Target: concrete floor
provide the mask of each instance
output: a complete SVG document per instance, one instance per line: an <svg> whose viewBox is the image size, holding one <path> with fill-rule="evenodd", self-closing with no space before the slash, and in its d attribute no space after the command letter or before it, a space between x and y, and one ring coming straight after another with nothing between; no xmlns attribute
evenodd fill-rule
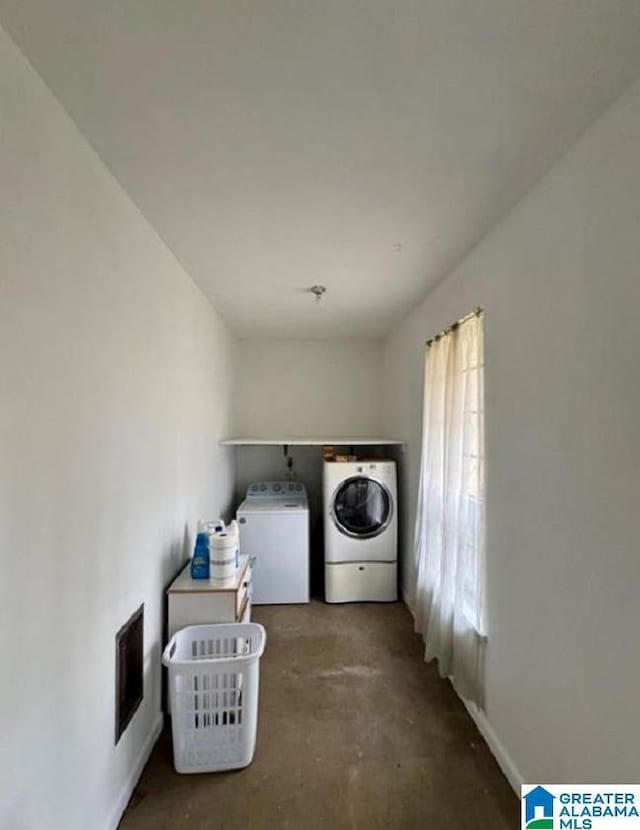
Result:
<svg viewBox="0 0 640 830"><path fill-rule="evenodd" d="M434 667L423 662L421 643L412 631L412 620L404 604L331 606L316 601L306 606L255 607L254 620L264 624L268 632L267 649L262 659L258 741L255 759L247 769L228 773L178 775L173 771L170 736L166 729L152 755L120 826L120 830L262 830L331 828L335 830L375 830L382 828L428 828L432 830L511 830L519 825L519 803L465 710L447 682L440 679Z"/></svg>

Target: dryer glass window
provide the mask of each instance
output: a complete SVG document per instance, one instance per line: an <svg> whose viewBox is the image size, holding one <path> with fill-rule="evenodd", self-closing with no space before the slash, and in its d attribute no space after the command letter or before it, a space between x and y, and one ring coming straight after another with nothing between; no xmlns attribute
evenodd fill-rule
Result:
<svg viewBox="0 0 640 830"><path fill-rule="evenodd" d="M333 506L334 514L338 528L349 535L367 537L375 536L384 530L388 524L391 514L391 504L389 495L386 489L376 481L363 477L355 477L346 480L341 484L336 493Z"/></svg>

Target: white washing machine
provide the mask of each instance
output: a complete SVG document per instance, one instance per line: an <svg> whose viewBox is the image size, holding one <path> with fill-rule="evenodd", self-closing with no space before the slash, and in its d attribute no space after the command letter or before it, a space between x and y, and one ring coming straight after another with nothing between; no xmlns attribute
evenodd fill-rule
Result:
<svg viewBox="0 0 640 830"><path fill-rule="evenodd" d="M355 462L324 462L323 478L325 566L325 596L328 603L360 601L395 601L397 597L397 486L395 461L381 459Z"/></svg>
<svg viewBox="0 0 640 830"><path fill-rule="evenodd" d="M303 483L290 481L263 481L250 484L244 500L236 512L239 529L240 552L250 556L252 571L252 604L309 603L309 511L306 491Z"/></svg>

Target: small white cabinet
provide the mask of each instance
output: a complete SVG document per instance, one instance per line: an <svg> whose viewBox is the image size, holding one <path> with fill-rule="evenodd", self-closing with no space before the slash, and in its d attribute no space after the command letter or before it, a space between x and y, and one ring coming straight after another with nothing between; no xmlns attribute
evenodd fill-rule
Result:
<svg viewBox="0 0 640 830"><path fill-rule="evenodd" d="M249 622L251 614L251 570L248 556L242 556L236 575L226 580L196 580L191 578L189 562L167 589L168 599L168 635L170 639L175 632L188 625L235 622Z"/></svg>

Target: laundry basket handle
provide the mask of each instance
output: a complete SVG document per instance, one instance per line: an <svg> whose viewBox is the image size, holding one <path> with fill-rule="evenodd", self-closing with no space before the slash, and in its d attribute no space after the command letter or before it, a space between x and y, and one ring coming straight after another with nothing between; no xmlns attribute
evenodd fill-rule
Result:
<svg viewBox="0 0 640 830"><path fill-rule="evenodd" d="M257 623L250 623L245 625L239 624L219 624L222 627L236 630L229 632L227 636L236 638L237 642L244 640L249 636L242 629L250 627L258 638L251 653L247 654L242 652L231 654L208 655L200 657L199 661L210 663L220 663L232 660L252 660L259 659L263 654L266 643L266 631L263 626ZM193 664L193 658L184 657L174 662L173 658L177 649L179 636L186 631L186 628L174 633L165 648L162 657L162 664L168 667L177 663ZM217 624L199 626L188 626L187 628L218 628Z"/></svg>
<svg viewBox="0 0 640 830"><path fill-rule="evenodd" d="M162 661L163 665L168 667L175 652L177 647L176 635L174 635L169 641L163 652Z"/></svg>

